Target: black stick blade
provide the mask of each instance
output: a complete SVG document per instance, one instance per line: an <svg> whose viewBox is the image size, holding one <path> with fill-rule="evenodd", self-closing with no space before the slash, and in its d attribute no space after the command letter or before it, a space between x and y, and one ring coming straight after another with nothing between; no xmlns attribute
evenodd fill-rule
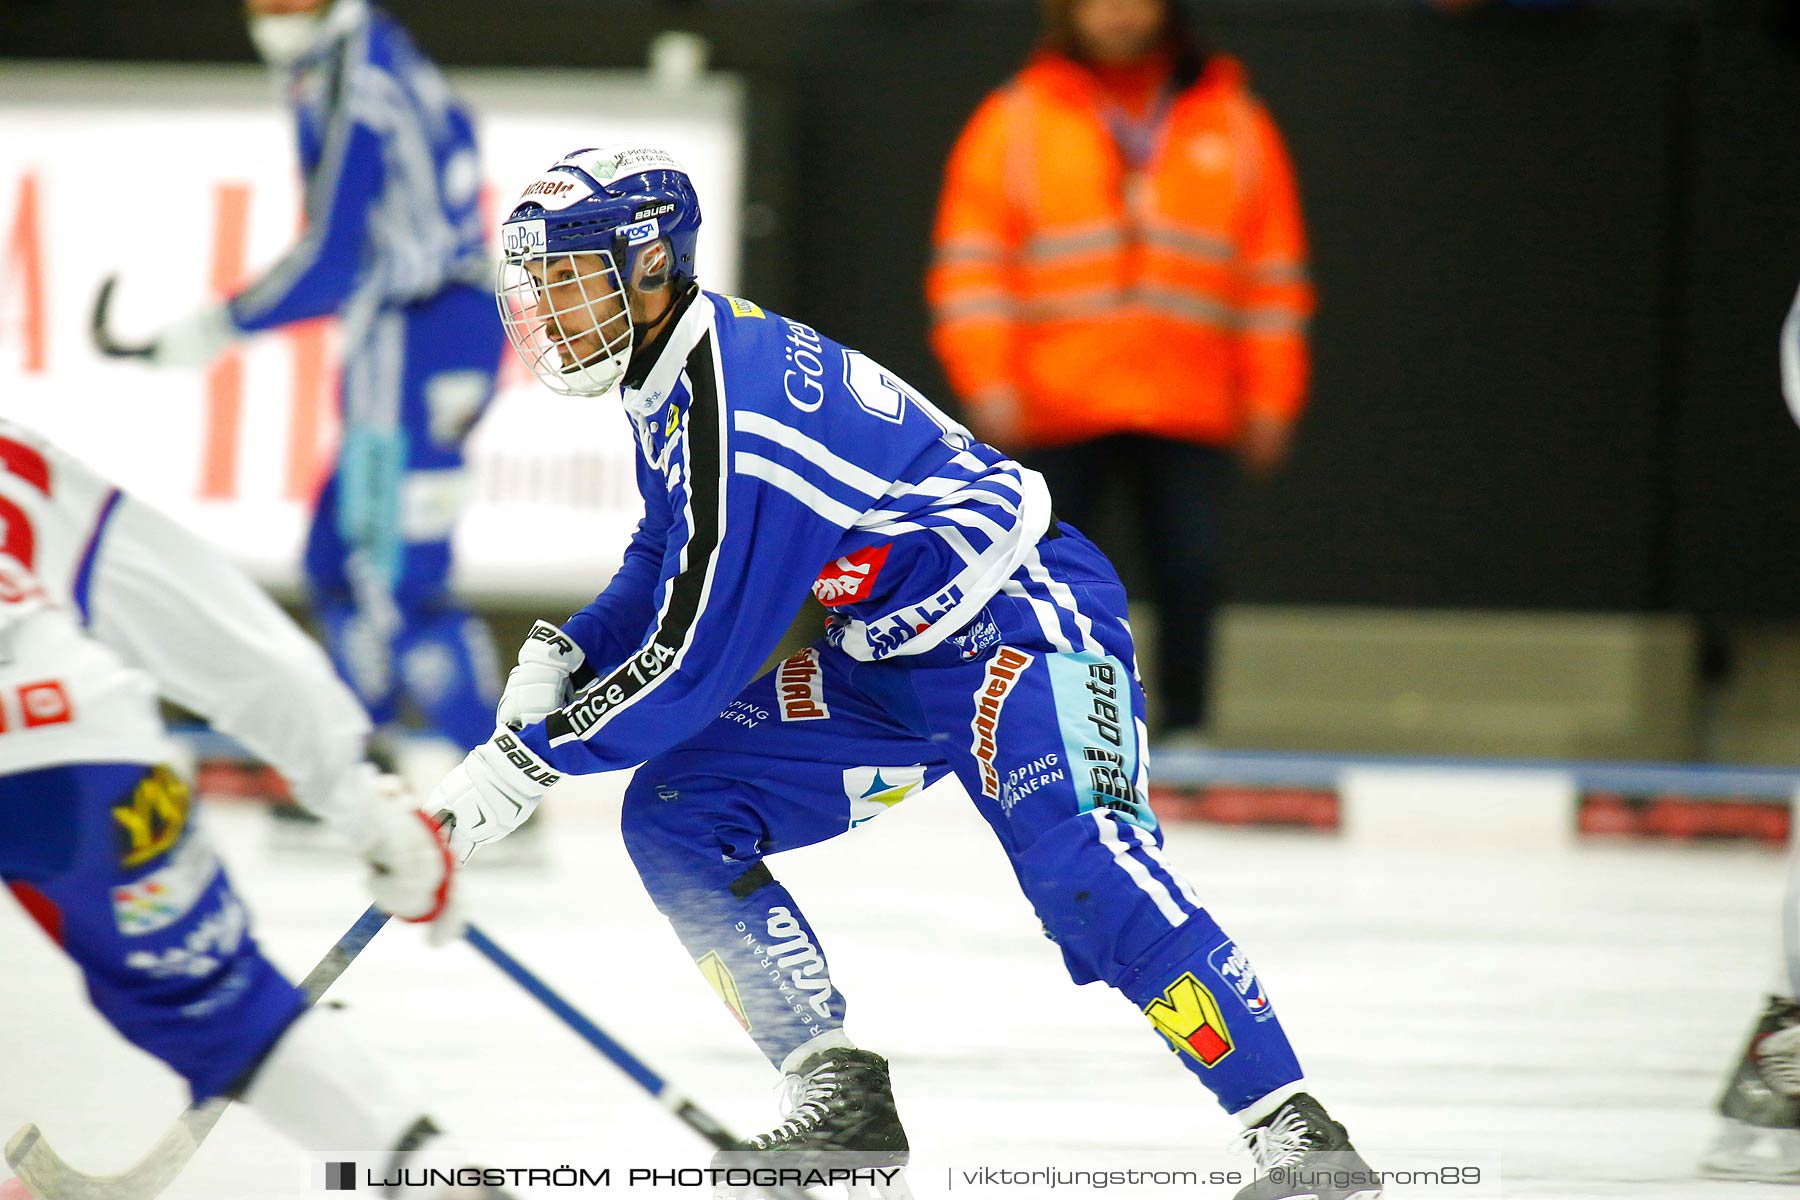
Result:
<svg viewBox="0 0 1800 1200"><path fill-rule="evenodd" d="M95 297L90 324L91 337L96 349L103 355L114 358L148 358L152 355L153 343L124 343L114 338L110 332L108 318L112 297L119 279L114 275L106 278L101 284Z"/></svg>

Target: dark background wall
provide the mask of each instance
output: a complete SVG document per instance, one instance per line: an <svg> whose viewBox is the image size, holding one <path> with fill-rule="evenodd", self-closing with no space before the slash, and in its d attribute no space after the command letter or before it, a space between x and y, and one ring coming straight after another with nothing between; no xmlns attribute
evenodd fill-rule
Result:
<svg viewBox="0 0 1800 1200"><path fill-rule="evenodd" d="M1800 55L1772 31L1777 13L1743 7L1609 7L1554 13L1492 11L1453 21L1415 8L1294 2L1199 7L1200 26L1242 60L1287 133L1301 175L1320 291L1314 401L1286 474L1242 488L1233 537L1236 598L1253 601L1683 611L1726 618L1800 614L1800 438L1780 403L1774 340L1800 272ZM818 6L751 0L712 7L550 0L391 0L428 50L448 65L638 66L656 32L686 27L711 38L716 65L748 77L754 160L750 197L768 217L747 249L745 290L865 349L938 396L946 389L926 347L920 282L942 160L966 113L1025 57L1035 35L1035 5L1003 2ZM0 52L12 56L223 61L250 57L235 5L0 0Z"/></svg>

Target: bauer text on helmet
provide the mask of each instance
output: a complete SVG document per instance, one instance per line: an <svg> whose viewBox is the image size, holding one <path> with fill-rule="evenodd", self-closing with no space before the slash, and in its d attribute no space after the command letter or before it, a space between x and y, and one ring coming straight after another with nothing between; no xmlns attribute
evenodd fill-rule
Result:
<svg viewBox="0 0 1800 1200"><path fill-rule="evenodd" d="M512 345L535 375L555 392L597 396L615 389L628 371L632 350L670 309L677 282L695 280L695 247L701 215L693 185L674 158L664 150L635 144L582 149L564 156L524 188L502 231L503 256L497 287L498 305Z"/></svg>

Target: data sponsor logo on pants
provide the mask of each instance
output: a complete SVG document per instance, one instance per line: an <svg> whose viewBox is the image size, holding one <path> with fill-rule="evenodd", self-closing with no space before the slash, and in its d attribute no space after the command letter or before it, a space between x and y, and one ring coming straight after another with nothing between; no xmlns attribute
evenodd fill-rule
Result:
<svg viewBox="0 0 1800 1200"><path fill-rule="evenodd" d="M1158 825L1139 782L1140 762L1129 672L1117 657L1064 653L1050 656L1047 661L1068 767L1083 811L1099 808L1112 811L1144 829L1154 830Z"/></svg>

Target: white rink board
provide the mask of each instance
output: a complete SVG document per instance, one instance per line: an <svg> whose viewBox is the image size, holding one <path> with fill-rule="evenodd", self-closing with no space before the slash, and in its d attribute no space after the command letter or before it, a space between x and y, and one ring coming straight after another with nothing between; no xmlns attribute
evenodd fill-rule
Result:
<svg viewBox="0 0 1800 1200"><path fill-rule="evenodd" d="M1172 824L1167 855L1253 959L1319 1093L1379 1168L1472 1150L1500 1158L1504 1195L1565 1200L1792 1200L1793 1188L1701 1180L1694 1171L1719 1085L1775 971L1783 855L1760 847L1584 844L1526 853L1469 845L1448 850L1408 838L1351 847L1338 837ZM1135 1013L1105 987L1072 988L986 827L954 784L945 784L838 840L771 860L817 927L858 1042L889 1055L914 1152L936 1162L1014 1167L1087 1156L1141 1160L1172 1149L1227 1165L1234 1127ZM432 953L413 930L388 930L338 988L361 1030L488 1162L703 1164L701 1143L465 946ZM472 910L493 938L737 1131L773 1123L773 1074L703 982L639 886L617 836L618 776L572 780L548 808L556 827L545 868L471 875ZM78 979L12 905L0 905L0 1025L7 1083L0 1091L0 1135L30 1119L85 1170L118 1169L143 1150L182 1106L180 1087L160 1066L124 1046L81 1002ZM270 856L262 813L222 807L208 816L278 962L302 971L361 911L355 868L336 861ZM244 1112L230 1113L167 1200L264 1200L319 1195L306 1161ZM912 1181L921 1198L1008 1194L952 1189L936 1174ZM1393 1189L1391 1200L1494 1194L1491 1190ZM705 1191L637 1188L618 1195L701 1199ZM1016 1190L1020 1200L1088 1193Z"/></svg>
<svg viewBox="0 0 1800 1200"><path fill-rule="evenodd" d="M291 123L268 78L254 67L0 65L0 413L32 424L218 544L268 585L293 588L309 499L335 436L335 358L328 330L266 335L241 348L240 421L235 430L220 416L219 385L207 371L161 371L101 359L88 345L88 313L99 280L119 273L114 325L122 335L141 335L207 301L218 274L239 256L248 278L280 256L298 233L300 196ZM458 537L459 583L475 597L583 601L607 580L639 514L626 422L616 405L557 398L524 376L509 354L503 392L471 442L474 501ZM541 169L571 149L629 136L669 147L693 175L706 212L698 253L706 286L729 291L737 285L744 170L741 87L718 75L680 93L658 92L640 72L464 71L451 76L478 116L490 226Z"/></svg>

